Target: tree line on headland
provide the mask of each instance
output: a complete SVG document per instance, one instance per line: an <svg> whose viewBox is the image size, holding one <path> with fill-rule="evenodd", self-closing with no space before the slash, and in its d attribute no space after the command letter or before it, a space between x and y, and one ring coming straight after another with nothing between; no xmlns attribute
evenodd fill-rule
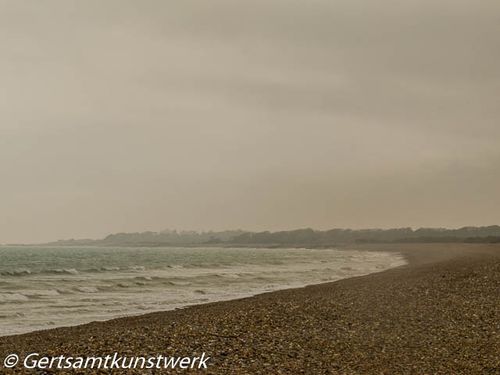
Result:
<svg viewBox="0 0 500 375"><path fill-rule="evenodd" d="M334 229L322 231L308 228L295 230L272 232L268 231L258 232L237 231L204 232L167 230L158 232L124 233L112 234L101 240L61 240L49 244L62 246L75 245L115 246L170 246L225 245L244 246L259 245L278 246L287 245L324 246L347 243L451 243L455 242L466 243L500 243L500 225L479 227L465 227L457 229L433 228L421 228L417 229L407 228L381 229Z"/></svg>

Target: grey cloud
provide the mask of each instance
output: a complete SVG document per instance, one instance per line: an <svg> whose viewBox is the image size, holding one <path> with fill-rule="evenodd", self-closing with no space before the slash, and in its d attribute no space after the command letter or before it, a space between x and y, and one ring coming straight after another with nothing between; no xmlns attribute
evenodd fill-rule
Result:
<svg viewBox="0 0 500 375"><path fill-rule="evenodd" d="M285 229L299 226L332 227L492 224L500 218L491 207L498 207L500 132L498 98L500 87L500 4L496 1L445 0L435 1L256 0L251 2L186 0L181 2L149 1L79 1L53 0L43 3L32 1L0 1L0 174L0 242L37 241L66 237L94 237L117 231L155 230L171 227L191 229Z"/></svg>

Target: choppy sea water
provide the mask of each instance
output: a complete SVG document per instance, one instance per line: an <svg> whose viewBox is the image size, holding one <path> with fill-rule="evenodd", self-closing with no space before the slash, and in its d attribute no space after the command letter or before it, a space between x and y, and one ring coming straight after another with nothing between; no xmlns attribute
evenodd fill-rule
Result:
<svg viewBox="0 0 500 375"><path fill-rule="evenodd" d="M138 248L54 247L0 247L0 336L56 327L177 308L194 304L238 298L264 292L325 282L371 273L405 264L404 257L394 253L350 251L331 249L267 249L245 248Z"/></svg>

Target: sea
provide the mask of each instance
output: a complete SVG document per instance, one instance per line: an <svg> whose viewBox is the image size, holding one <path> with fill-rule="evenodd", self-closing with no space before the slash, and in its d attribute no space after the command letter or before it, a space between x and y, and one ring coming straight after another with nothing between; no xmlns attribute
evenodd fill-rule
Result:
<svg viewBox="0 0 500 375"><path fill-rule="evenodd" d="M176 247L133 248L129 247L82 247L0 246L0 336L24 333L32 331L79 324L184 307L195 304L234 299L271 291L333 281L380 271L406 264L404 257L396 253L359 251L336 249L268 248Z"/></svg>

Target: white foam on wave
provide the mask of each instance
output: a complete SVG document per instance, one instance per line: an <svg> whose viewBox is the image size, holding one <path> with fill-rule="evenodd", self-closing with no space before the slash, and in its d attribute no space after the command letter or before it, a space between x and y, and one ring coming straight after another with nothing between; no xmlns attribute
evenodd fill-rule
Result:
<svg viewBox="0 0 500 375"><path fill-rule="evenodd" d="M61 293L56 289L49 289L47 290L23 290L21 293L25 296L29 298L32 297L52 297L57 296Z"/></svg>
<svg viewBox="0 0 500 375"><path fill-rule="evenodd" d="M80 274L78 273L80 272L73 268L69 269L56 269L52 272L62 274L76 275Z"/></svg>
<svg viewBox="0 0 500 375"><path fill-rule="evenodd" d="M13 302L22 302L27 301L30 299L28 297L20 293L0 293L0 303Z"/></svg>
<svg viewBox="0 0 500 375"><path fill-rule="evenodd" d="M76 290L81 292L84 293L97 293L99 292L98 288L94 287L77 287Z"/></svg>
<svg viewBox="0 0 500 375"><path fill-rule="evenodd" d="M31 270L27 269L17 269L13 270L7 270L0 272L0 275L7 276L22 276L29 275L32 273Z"/></svg>

